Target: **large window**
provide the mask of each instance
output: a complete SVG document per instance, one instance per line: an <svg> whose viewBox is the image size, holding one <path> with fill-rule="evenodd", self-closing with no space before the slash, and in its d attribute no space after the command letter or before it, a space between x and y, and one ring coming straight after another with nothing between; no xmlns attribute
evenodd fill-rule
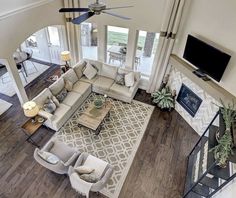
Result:
<svg viewBox="0 0 236 198"><path fill-rule="evenodd" d="M97 60L97 54L98 38L98 34L97 25L93 23L82 23L81 26L81 38L82 52L83 58L85 58Z"/></svg>
<svg viewBox="0 0 236 198"><path fill-rule="evenodd" d="M49 26L48 29L49 41L50 45L55 46L60 46L60 39L59 34L58 27L54 26Z"/></svg>
<svg viewBox="0 0 236 198"><path fill-rule="evenodd" d="M155 33L143 31L139 31L139 33L137 45L135 60L135 68L136 70L141 72L144 76L150 76L152 68L154 57L157 47L159 39L159 33Z"/></svg>
<svg viewBox="0 0 236 198"><path fill-rule="evenodd" d="M114 65L118 66L122 66L125 65L126 55L127 49L128 37L129 29L125 28L118 27L112 26L108 26L107 29L107 62Z"/></svg>

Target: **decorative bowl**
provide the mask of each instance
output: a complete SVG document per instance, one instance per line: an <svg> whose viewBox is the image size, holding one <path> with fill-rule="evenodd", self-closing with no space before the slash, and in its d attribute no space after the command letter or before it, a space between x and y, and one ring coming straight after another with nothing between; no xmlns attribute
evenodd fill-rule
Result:
<svg viewBox="0 0 236 198"><path fill-rule="evenodd" d="M98 109L102 107L103 105L103 101L100 99L96 99L94 102L94 106Z"/></svg>

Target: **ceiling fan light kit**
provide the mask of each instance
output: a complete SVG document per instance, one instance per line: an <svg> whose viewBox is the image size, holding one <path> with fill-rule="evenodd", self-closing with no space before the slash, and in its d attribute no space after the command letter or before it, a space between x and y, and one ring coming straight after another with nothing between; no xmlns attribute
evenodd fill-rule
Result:
<svg viewBox="0 0 236 198"><path fill-rule="evenodd" d="M132 6L124 6L108 8L106 6L104 3L99 2L99 0L96 0L95 2L88 5L88 8L62 8L58 11L61 12L82 12L80 13L86 12L78 17L77 17L72 20L72 23L80 25L78 24L80 24L88 19L94 15L99 15L102 13L106 14L123 19L128 20L132 19L131 18L123 16L120 15L106 10L109 10L125 8L134 7Z"/></svg>

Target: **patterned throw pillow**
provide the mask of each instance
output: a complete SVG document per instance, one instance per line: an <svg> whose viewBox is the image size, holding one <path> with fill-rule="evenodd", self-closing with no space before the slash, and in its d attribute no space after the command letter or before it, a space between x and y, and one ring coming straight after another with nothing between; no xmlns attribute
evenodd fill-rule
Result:
<svg viewBox="0 0 236 198"><path fill-rule="evenodd" d="M63 102L64 98L65 99L67 95L67 90L64 88L56 97L60 103Z"/></svg>
<svg viewBox="0 0 236 198"><path fill-rule="evenodd" d="M43 106L44 111L49 112L47 113L53 114L55 111L57 107L56 105L51 98L48 98L45 102Z"/></svg>
<svg viewBox="0 0 236 198"><path fill-rule="evenodd" d="M79 175L80 178L85 181L91 183L96 183L99 179L95 173L93 172L89 174L85 174Z"/></svg>
<svg viewBox="0 0 236 198"><path fill-rule="evenodd" d="M117 74L116 80L116 84L123 86L125 85L125 75L123 74Z"/></svg>
<svg viewBox="0 0 236 198"><path fill-rule="evenodd" d="M96 75L97 73L97 69L96 69L89 63L87 63L85 70L84 69L83 73L89 80L93 79Z"/></svg>
<svg viewBox="0 0 236 198"><path fill-rule="evenodd" d="M95 169L91 168L87 166L78 166L80 167L76 167L74 170L80 174L88 174L92 173Z"/></svg>

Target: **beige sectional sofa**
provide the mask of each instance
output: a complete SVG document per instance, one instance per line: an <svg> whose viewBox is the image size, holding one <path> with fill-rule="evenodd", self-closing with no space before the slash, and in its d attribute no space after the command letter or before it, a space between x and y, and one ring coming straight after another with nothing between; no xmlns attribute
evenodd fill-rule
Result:
<svg viewBox="0 0 236 198"><path fill-rule="evenodd" d="M39 112L39 115L47 119L45 123L46 126L56 131L58 131L64 124L73 114L78 108L86 99L92 91L101 94L106 94L110 97L126 102L130 103L135 95L137 91L140 79L140 73L116 67L96 61L86 59L82 61L69 70L64 74L55 82L48 88L44 89L40 94L33 99L41 109ZM73 84L72 91L68 92L67 96L65 98L59 105L55 111L53 115L43 110L42 108L46 100L54 95L55 97L65 86L65 80L70 80ZM135 82L132 87L128 87L116 84L116 78L118 74L127 74L131 72L135 73L134 74ZM83 75L83 71L84 67L87 62L93 65L98 70L96 76L90 80Z"/></svg>

